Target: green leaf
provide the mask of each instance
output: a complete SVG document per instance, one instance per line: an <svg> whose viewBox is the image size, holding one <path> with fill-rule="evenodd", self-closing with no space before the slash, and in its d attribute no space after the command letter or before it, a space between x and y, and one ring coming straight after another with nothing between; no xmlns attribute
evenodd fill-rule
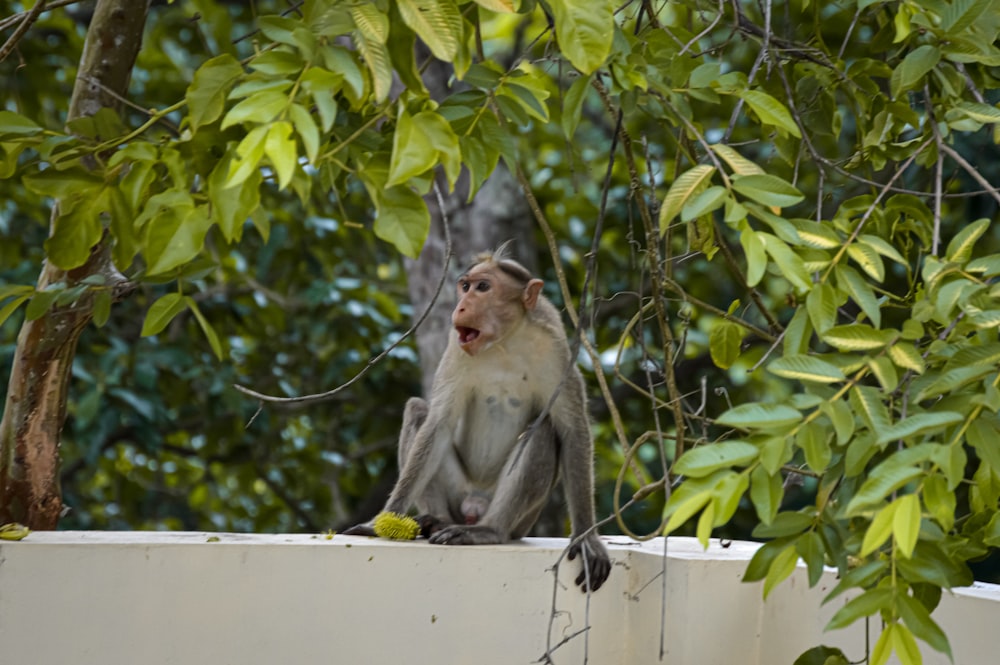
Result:
<svg viewBox="0 0 1000 665"><path fill-rule="evenodd" d="M328 132L337 118L338 108L335 94L341 87L345 77L340 73L334 73L314 66L304 73L301 80L303 89L307 91L314 101L323 132ZM364 79L349 55L339 58L349 64L360 81ZM303 134L303 130L297 127L298 133Z"/></svg>
<svg viewBox="0 0 1000 665"><path fill-rule="evenodd" d="M697 447L686 451L675 464L673 470L675 474L693 477L705 477L720 469L736 466L744 466L755 460L759 453L759 449L752 444L739 441L727 441Z"/></svg>
<svg viewBox="0 0 1000 665"><path fill-rule="evenodd" d="M218 225L227 242L235 242L240 240L244 224L260 206L260 187L262 176L259 170L252 171L246 180L234 187L226 188L226 179L230 169L230 158L222 158L208 178L208 194L211 205L212 221Z"/></svg>
<svg viewBox="0 0 1000 665"><path fill-rule="evenodd" d="M284 120L270 124L264 143L264 152L269 159L278 177L278 189L283 189L290 183L297 164L297 158L296 143L292 137L293 131L292 124Z"/></svg>
<svg viewBox="0 0 1000 665"><path fill-rule="evenodd" d="M583 74L589 75L599 68L605 61L611 51L615 25L614 14L615 5L609 0L549 0L548 5L552 11L557 39L563 55Z"/></svg>
<svg viewBox="0 0 1000 665"><path fill-rule="evenodd" d="M962 414L950 411L934 411L936 412L921 413L910 416L878 432L877 443L882 444L901 439L906 439L921 434L937 431L962 422L964 418Z"/></svg>
<svg viewBox="0 0 1000 665"><path fill-rule="evenodd" d="M430 226L430 214L422 198L404 186L389 187L379 194L376 200L377 212L374 228L375 235L395 246L402 254L415 259L420 252L427 237Z"/></svg>
<svg viewBox="0 0 1000 665"><path fill-rule="evenodd" d="M712 489L705 489L685 497L676 491L665 508L671 513L664 529L663 535L667 536L685 523L712 500ZM675 502L674 497L679 497Z"/></svg>
<svg viewBox="0 0 1000 665"><path fill-rule="evenodd" d="M715 520L715 503L714 501L707 504L698 521L696 529L696 537L705 550L708 548L712 527Z"/></svg>
<svg viewBox="0 0 1000 665"><path fill-rule="evenodd" d="M719 186L713 186L700 193L687 203L682 210L681 221L687 222L713 212L722 206L727 199L728 195L726 188Z"/></svg>
<svg viewBox="0 0 1000 665"><path fill-rule="evenodd" d="M849 325L834 326L819 335L823 341L842 351L865 351L879 349L885 346L887 342L885 335L880 331L874 329L870 326L863 324L847 324Z"/></svg>
<svg viewBox="0 0 1000 665"><path fill-rule="evenodd" d="M387 98L391 89L393 72L390 55L384 41L377 40L360 33L356 35L356 44L371 75L374 91L375 103L381 103ZM368 5L352 5L352 14L355 10Z"/></svg>
<svg viewBox="0 0 1000 665"><path fill-rule="evenodd" d="M27 294L21 295L8 302L0 308L0 327L25 301L32 297L28 292Z"/></svg>
<svg viewBox="0 0 1000 665"><path fill-rule="evenodd" d="M757 549L749 563L742 579L743 582L752 582L764 579L778 555L788 549L794 549L794 537L783 537L766 543Z"/></svg>
<svg viewBox="0 0 1000 665"><path fill-rule="evenodd" d="M885 273L884 265L878 253L870 247L862 243L853 243L847 247L847 255L868 275L877 282L881 283L884 279Z"/></svg>
<svg viewBox="0 0 1000 665"><path fill-rule="evenodd" d="M821 645L807 650L796 659L793 665L850 665L850 661L839 648L830 647Z"/></svg>
<svg viewBox="0 0 1000 665"><path fill-rule="evenodd" d="M727 163L734 175L742 176L764 174L764 170L755 163L744 157L735 149L725 144L717 143L710 146L712 150Z"/></svg>
<svg viewBox="0 0 1000 665"><path fill-rule="evenodd" d="M848 602L836 612L824 628L825 631L841 629L862 618L891 607L894 592L890 589L877 588L868 590Z"/></svg>
<svg viewBox="0 0 1000 665"><path fill-rule="evenodd" d="M264 90L248 97L232 108L225 116L221 126L223 130L235 125L245 123L268 123L275 119L286 107L289 103L289 99L284 92L277 90Z"/></svg>
<svg viewBox="0 0 1000 665"><path fill-rule="evenodd" d="M867 556L878 549L889 539L893 532L894 520L900 504L896 501L877 511L873 517L865 533L859 554L862 558Z"/></svg>
<svg viewBox="0 0 1000 665"><path fill-rule="evenodd" d="M938 652L946 654L951 660L953 657L949 642L944 632L931 617L929 612L919 600L907 594L903 593L897 596L897 607L900 617L909 629Z"/></svg>
<svg viewBox="0 0 1000 665"><path fill-rule="evenodd" d="M890 427L890 419L888 411L882 401L881 393L875 388L868 386L856 386L851 389L849 400L854 411L860 414L873 433L881 433Z"/></svg>
<svg viewBox="0 0 1000 665"><path fill-rule="evenodd" d="M200 253L206 235L211 223L205 206L193 207L193 205L174 208L163 208L146 228L144 253L148 263L148 275L161 274L188 262Z"/></svg>
<svg viewBox="0 0 1000 665"><path fill-rule="evenodd" d="M223 54L206 61L195 73L191 83L186 92L186 99L188 107L188 114L191 131L195 132L198 128L211 123L220 117L224 109L226 97L230 88L237 78L243 74L243 68L235 58L228 54Z"/></svg>
<svg viewBox="0 0 1000 665"><path fill-rule="evenodd" d="M572 140L581 117L584 100L591 84L592 76L579 76L569 87L564 96L561 119L561 124L565 138Z"/></svg>
<svg viewBox="0 0 1000 665"><path fill-rule="evenodd" d="M991 468L993 473L1000 476L1000 448L997 444L1000 433L984 419L976 419L971 422L966 432L966 441L975 448L978 457Z"/></svg>
<svg viewBox="0 0 1000 665"><path fill-rule="evenodd" d="M785 356L774 361L768 366L768 371L778 376L801 381L827 384L842 381L846 379L842 371L834 365L815 357L799 354Z"/></svg>
<svg viewBox="0 0 1000 665"><path fill-rule="evenodd" d="M973 249L975 245L990 226L991 220L987 218L982 218L966 226L954 236L948 245L946 252L946 260L950 262L963 263L968 261L971 257Z"/></svg>
<svg viewBox="0 0 1000 665"><path fill-rule="evenodd" d="M103 327L109 319L111 310L112 302L111 292L108 290L99 290L94 295L93 309L92 311L94 324L99 328Z"/></svg>
<svg viewBox="0 0 1000 665"><path fill-rule="evenodd" d="M397 6L403 20L421 39L438 59L450 63L457 54L462 34L462 19L457 6L452 0L397 0Z"/></svg>
<svg viewBox="0 0 1000 665"><path fill-rule="evenodd" d="M801 138L801 134L786 106L770 95L760 90L745 90L737 93L751 108L763 124L775 126L781 132L790 134L796 138Z"/></svg>
<svg viewBox="0 0 1000 665"><path fill-rule="evenodd" d="M224 356L221 343L214 329L200 311L195 300L190 297L185 297L184 302L190 308L203 332L206 336L215 355L219 360L223 360Z"/></svg>
<svg viewBox="0 0 1000 665"><path fill-rule="evenodd" d="M896 68L893 72L890 81L892 98L897 99L901 94L919 86L924 77L937 65L941 58L941 52L937 47L929 44L924 44L911 51Z"/></svg>
<svg viewBox="0 0 1000 665"><path fill-rule="evenodd" d="M922 496L927 509L931 515L946 532L951 530L954 525L957 501L954 493L948 489L948 483L944 476L939 474L932 474L924 479Z"/></svg>
<svg viewBox="0 0 1000 665"><path fill-rule="evenodd" d="M838 445L844 445L849 441L854 432L855 424L854 414L846 401L841 399L821 404L820 409L833 424L837 442ZM886 421L888 421L888 414L886 413Z"/></svg>
<svg viewBox="0 0 1000 665"><path fill-rule="evenodd" d="M805 562L807 566L810 588L815 586L819 581L824 570L824 547L822 537L815 531L809 531L802 536L796 543L796 550L801 559Z"/></svg>
<svg viewBox="0 0 1000 665"><path fill-rule="evenodd" d="M179 293L169 293L156 300L150 307L146 315L140 336L145 337L160 334L174 318L188 306L185 297Z"/></svg>
<svg viewBox="0 0 1000 665"><path fill-rule="evenodd" d="M849 503L846 509L847 516L854 516L864 509L880 502L893 492L919 477L923 472L921 468L905 465L887 464L893 460L891 458L876 467Z"/></svg>
<svg viewBox="0 0 1000 665"><path fill-rule="evenodd" d="M0 110L0 136L30 136L42 132L43 128L38 125L28 118L19 114L5 110Z"/></svg>
<svg viewBox="0 0 1000 665"><path fill-rule="evenodd" d="M798 553L795 547L788 547L776 556L768 571L763 586L763 596L765 600L777 585L789 577L795 569L798 561Z"/></svg>
<svg viewBox="0 0 1000 665"><path fill-rule="evenodd" d="M817 473L823 473L832 458L832 454L829 441L829 434L825 427L814 421L801 428L796 437L796 445L803 450L808 466Z"/></svg>
<svg viewBox="0 0 1000 665"><path fill-rule="evenodd" d="M720 425L744 429L757 428L776 428L783 427L797 423L802 419L802 415L798 410L786 405L763 403L746 403L727 410L715 422Z"/></svg>
<svg viewBox="0 0 1000 665"><path fill-rule="evenodd" d="M979 123L990 124L1000 123L1000 109L992 105L981 103L968 101L958 102L954 109Z"/></svg>
<svg viewBox="0 0 1000 665"><path fill-rule="evenodd" d="M47 259L62 270L70 270L84 265L91 256L91 249L101 241L103 230L100 214L106 207L107 197L102 195L94 198L81 196L71 200L65 198L58 208L60 214L55 218L51 235L44 243Z"/></svg>
<svg viewBox="0 0 1000 665"><path fill-rule="evenodd" d="M896 544L901 555L906 558L911 557L918 538L920 529L921 511L920 502L918 496L914 494L909 494L901 497L894 502L898 506L893 519L892 531Z"/></svg>
<svg viewBox="0 0 1000 665"><path fill-rule="evenodd" d="M681 211L688 201L706 188L709 181L715 170L713 166L705 164L700 164L693 167L676 178L670 187L661 206L659 216L659 226L661 235L665 234L671 222Z"/></svg>
<svg viewBox="0 0 1000 665"><path fill-rule="evenodd" d="M824 282L813 286L806 298L806 305L810 319L815 330L821 335L836 324L838 304L836 290L829 284Z"/></svg>
<svg viewBox="0 0 1000 665"><path fill-rule="evenodd" d="M314 120L308 111L302 106L298 104L294 104L289 107L289 116L299 137L302 142L306 156L310 163L314 164L318 153L320 142L320 138L319 131Z"/></svg>
<svg viewBox="0 0 1000 665"><path fill-rule="evenodd" d="M925 368L924 360L916 349L914 344L900 341L888 348L889 358L899 367L922 374Z"/></svg>
<svg viewBox="0 0 1000 665"><path fill-rule="evenodd" d="M891 644L902 665L922 665L923 662L922 657L913 635L905 625L898 623L889 625L893 629L891 632Z"/></svg>
<svg viewBox="0 0 1000 665"><path fill-rule="evenodd" d="M747 285L751 287L756 286L764 276L767 266L767 256L765 246L754 230L748 225L741 231L740 241L747 259ZM661 226L661 231L665 227Z"/></svg>
<svg viewBox="0 0 1000 665"><path fill-rule="evenodd" d="M892 640L893 634L898 624L896 623L891 623L886 626L873 647L868 661L868 665L885 665L892 652ZM900 6L900 13L902 14L906 6Z"/></svg>
<svg viewBox="0 0 1000 665"><path fill-rule="evenodd" d="M397 121L397 126L393 139L393 149L390 164L387 186L399 185L430 170L437 163L438 152L434 149L429 135L419 127L414 118L401 106Z"/></svg>
<svg viewBox="0 0 1000 665"><path fill-rule="evenodd" d="M745 330L738 324L725 320L719 320L714 323L709 334L710 355L715 365L722 369L729 369L740 355L741 345Z"/></svg>
<svg viewBox="0 0 1000 665"><path fill-rule="evenodd" d="M781 474L769 474L762 465L756 465L750 475L750 498L758 517L764 525L771 525L777 514L784 494ZM772 537L796 533L806 527L801 528L787 533L769 533L760 537ZM807 527L811 522L810 518L802 516ZM799 515L794 512L789 515Z"/></svg>
<svg viewBox="0 0 1000 665"><path fill-rule="evenodd" d="M790 249L788 245L781 239L770 234L761 232L756 235L763 243L767 252L774 260L782 274L792 285L797 291L804 292L809 290L812 284L810 274L806 269L801 257Z"/></svg>
<svg viewBox="0 0 1000 665"><path fill-rule="evenodd" d="M769 174L752 174L743 176L733 176L732 181L733 189L744 196L765 206L784 207L790 207L802 201L805 197L798 189L780 177Z"/></svg>
<svg viewBox="0 0 1000 665"><path fill-rule="evenodd" d="M264 141L267 135L268 125L260 125L249 132L236 148L237 158L231 161L225 187L234 187L243 183L257 170L260 162L264 155L265 145Z"/></svg>
<svg viewBox="0 0 1000 665"><path fill-rule="evenodd" d="M873 376L875 376L881 387L887 394L893 392L896 388L899 382L898 375L894 366L890 359L884 356L878 356L874 357L869 357L866 362Z"/></svg>
<svg viewBox="0 0 1000 665"><path fill-rule="evenodd" d="M67 170L61 170L54 168L49 168L42 172L24 177L22 181L24 185L29 191L44 196L60 199L90 195L96 196L105 185L104 179L84 170L76 168Z"/></svg>
<svg viewBox="0 0 1000 665"><path fill-rule="evenodd" d="M844 265L836 265L835 272L839 287L853 299L876 328L881 327L881 310L872 288L854 269Z"/></svg>
<svg viewBox="0 0 1000 665"><path fill-rule="evenodd" d="M992 0L953 0L949 4L945 5L941 17L941 29L948 34L960 36L969 28L989 9L993 6Z"/></svg>
<svg viewBox="0 0 1000 665"><path fill-rule="evenodd" d="M296 46L296 41L294 37L294 31L301 24L288 18L277 16L261 16L257 22L258 26L262 33L270 39L276 42Z"/></svg>

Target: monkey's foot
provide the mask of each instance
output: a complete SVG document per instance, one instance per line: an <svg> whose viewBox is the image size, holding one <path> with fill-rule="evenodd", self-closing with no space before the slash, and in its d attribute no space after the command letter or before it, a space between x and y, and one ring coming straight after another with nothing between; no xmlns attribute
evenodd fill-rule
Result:
<svg viewBox="0 0 1000 665"><path fill-rule="evenodd" d="M497 544L504 543L507 539L502 537L493 527L481 525L450 525L431 535L429 541L434 544L455 545L476 545Z"/></svg>
<svg viewBox="0 0 1000 665"><path fill-rule="evenodd" d="M598 590L609 576L612 564L607 551L597 537L592 535L571 546L568 553L568 559L572 560L580 556L584 568L576 578L575 582L583 592Z"/></svg>
<svg viewBox="0 0 1000 665"><path fill-rule="evenodd" d="M420 536L428 539L452 523L430 514L421 514L416 517L416 521L420 527Z"/></svg>

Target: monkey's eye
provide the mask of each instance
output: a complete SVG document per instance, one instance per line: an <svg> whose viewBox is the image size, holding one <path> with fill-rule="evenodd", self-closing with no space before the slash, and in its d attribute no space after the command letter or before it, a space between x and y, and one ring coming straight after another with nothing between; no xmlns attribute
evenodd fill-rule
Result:
<svg viewBox="0 0 1000 665"><path fill-rule="evenodd" d="M470 285L469 281L465 280L462 280L459 284L459 286L462 292L468 292Z"/></svg>
<svg viewBox="0 0 1000 665"><path fill-rule="evenodd" d="M490 283L487 281L481 281L477 283L476 288L477 291L484 292L488 291L490 288Z"/></svg>

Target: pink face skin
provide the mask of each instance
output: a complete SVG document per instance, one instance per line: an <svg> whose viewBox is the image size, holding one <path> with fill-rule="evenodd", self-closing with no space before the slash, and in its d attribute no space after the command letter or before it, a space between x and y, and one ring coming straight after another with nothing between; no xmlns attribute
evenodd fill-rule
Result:
<svg viewBox="0 0 1000 665"><path fill-rule="evenodd" d="M453 324L457 333L460 347L470 356L474 356L493 342L496 335L495 317L490 312L490 306L497 297L496 280L493 271L482 271L474 269L469 273L459 278L457 286L459 301L453 313Z"/></svg>
<svg viewBox="0 0 1000 665"><path fill-rule="evenodd" d="M460 348L470 356L474 356L501 339L510 327L515 324L526 311L534 308L542 286L541 280L531 280L523 289L511 278L489 264L479 264L459 278L457 286L459 301L453 313L453 325L457 333Z"/></svg>

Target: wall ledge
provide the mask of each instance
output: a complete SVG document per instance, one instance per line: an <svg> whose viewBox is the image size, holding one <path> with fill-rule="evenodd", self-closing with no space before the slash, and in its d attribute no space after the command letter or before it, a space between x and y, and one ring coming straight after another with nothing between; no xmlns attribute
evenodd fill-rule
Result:
<svg viewBox="0 0 1000 665"><path fill-rule="evenodd" d="M804 649L820 644L840 646L853 661L864 657L865 624L827 634L821 629L849 597L840 597L825 606L820 601L838 581L830 570L812 590L801 567L763 603L760 585L739 582L757 543L712 541L707 551L691 538L654 539L641 544L621 537L603 537L615 564L605 587L588 597L573 585L580 564L564 560L553 572L568 543L566 539L529 539L498 546L453 547L335 535L148 532L36 531L20 542L0 542L0 641L4 663L144 664L230 663L244 665L287 663L532 663L549 653L553 663L658 663L663 633L662 662L699 665L791 663ZM996 662L996 626L1000 624L1000 586L979 583L945 594L934 616L949 636L957 664L992 665ZM924 663L945 665L949 659L924 647ZM872 644L880 626L870 621Z"/></svg>

